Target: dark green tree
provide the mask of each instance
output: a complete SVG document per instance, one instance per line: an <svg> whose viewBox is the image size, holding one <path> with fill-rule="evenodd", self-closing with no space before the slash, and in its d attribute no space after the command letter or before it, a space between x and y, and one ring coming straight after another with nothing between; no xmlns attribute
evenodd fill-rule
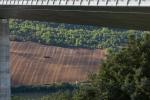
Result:
<svg viewBox="0 0 150 100"><path fill-rule="evenodd" d="M129 40L127 46L123 48L119 51L116 53L112 53L108 55L106 60L105 61L102 65L99 72L90 76L90 90L81 88L76 94L73 98L77 98L74 100L150 100L150 34L145 34L143 38L138 38L133 35L129 35Z"/></svg>

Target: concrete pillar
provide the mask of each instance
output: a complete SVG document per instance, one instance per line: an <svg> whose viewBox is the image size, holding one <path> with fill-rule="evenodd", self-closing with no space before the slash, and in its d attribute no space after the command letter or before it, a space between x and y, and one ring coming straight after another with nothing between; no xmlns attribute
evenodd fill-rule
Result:
<svg viewBox="0 0 150 100"><path fill-rule="evenodd" d="M11 99L10 84L10 72L9 57L9 47L10 43L9 38L8 32L9 34L8 20L6 19L0 19L0 100L9 100Z"/></svg>

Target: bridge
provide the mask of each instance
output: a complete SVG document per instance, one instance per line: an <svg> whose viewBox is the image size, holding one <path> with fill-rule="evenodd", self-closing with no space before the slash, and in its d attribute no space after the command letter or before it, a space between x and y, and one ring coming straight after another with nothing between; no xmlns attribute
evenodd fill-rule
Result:
<svg viewBox="0 0 150 100"><path fill-rule="evenodd" d="M150 0L0 0L0 18L2 19L15 18L22 19L35 20L48 21L68 23L83 24L95 25L104 26L116 27L134 29L145 30L149 30L150 28Z"/></svg>
<svg viewBox="0 0 150 100"><path fill-rule="evenodd" d="M66 23L85 24L115 27L134 29L143 30L150 30L150 0L0 0L0 54L0 100L10 100L11 93L10 92L10 83L9 62L9 39L8 32L9 34L8 20L6 19L13 18L22 19L47 21L60 22Z"/></svg>

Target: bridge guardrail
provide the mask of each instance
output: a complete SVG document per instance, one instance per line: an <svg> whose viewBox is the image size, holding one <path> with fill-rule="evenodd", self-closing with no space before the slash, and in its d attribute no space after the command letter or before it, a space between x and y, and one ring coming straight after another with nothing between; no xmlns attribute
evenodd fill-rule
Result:
<svg viewBox="0 0 150 100"><path fill-rule="evenodd" d="M0 5L35 5L39 6L37 5L44 6L54 6L58 5L62 6L60 5L65 6L150 6L150 0L0 0Z"/></svg>

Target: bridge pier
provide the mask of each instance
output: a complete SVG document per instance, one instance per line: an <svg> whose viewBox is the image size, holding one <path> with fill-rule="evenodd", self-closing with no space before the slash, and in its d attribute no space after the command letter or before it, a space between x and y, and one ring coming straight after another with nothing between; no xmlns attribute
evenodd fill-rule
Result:
<svg viewBox="0 0 150 100"><path fill-rule="evenodd" d="M11 94L10 90L11 92L10 85L10 71L9 56L9 44L10 46L9 35L8 36L9 31L8 20L6 19L0 19L0 100L11 100Z"/></svg>

